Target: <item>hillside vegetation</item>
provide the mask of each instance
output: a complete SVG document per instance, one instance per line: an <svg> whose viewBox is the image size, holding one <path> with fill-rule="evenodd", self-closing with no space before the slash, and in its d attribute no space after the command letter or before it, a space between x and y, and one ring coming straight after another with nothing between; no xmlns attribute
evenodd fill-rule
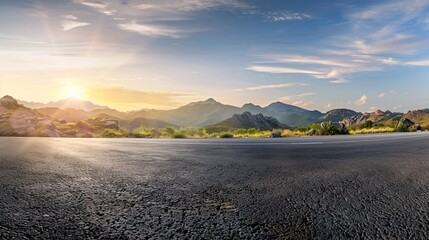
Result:
<svg viewBox="0 0 429 240"><path fill-rule="evenodd" d="M241 108L222 104L212 99L191 103L179 108L171 110L146 110L123 112L103 107L87 102L73 102L75 106L82 105L91 109L89 112L82 109L51 107L32 109L21 104L11 96L5 96L0 101L0 136L44 136L67 137L128 137L151 138L219 138L242 137L262 137L279 136L286 137L313 135L358 134L426 130L429 123L429 109L409 111L405 114L379 110L371 113L361 113L346 109L335 109L323 114L317 111L311 111L279 102L263 107L252 104L245 104ZM63 100L57 103L64 104Z"/></svg>

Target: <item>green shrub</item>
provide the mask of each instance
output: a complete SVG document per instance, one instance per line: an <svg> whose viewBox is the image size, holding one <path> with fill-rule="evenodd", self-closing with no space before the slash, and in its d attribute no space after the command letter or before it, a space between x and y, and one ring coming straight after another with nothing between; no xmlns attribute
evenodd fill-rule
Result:
<svg viewBox="0 0 429 240"><path fill-rule="evenodd" d="M106 130L101 134L101 137L106 138L115 138L119 136L112 130L110 129Z"/></svg>
<svg viewBox="0 0 429 240"><path fill-rule="evenodd" d="M206 133L210 134L217 133L225 132L229 131L229 127L223 126L210 126L206 128L205 127Z"/></svg>
<svg viewBox="0 0 429 240"><path fill-rule="evenodd" d="M177 132L173 134L173 138L179 138L177 139L181 138L179 139L183 138L187 138L186 135L185 135L182 133Z"/></svg>
<svg viewBox="0 0 429 240"><path fill-rule="evenodd" d="M166 127L161 129L160 130L160 131L162 135L162 136L167 137L173 137L176 131L173 127Z"/></svg>
<svg viewBox="0 0 429 240"><path fill-rule="evenodd" d="M208 135L208 138L218 138L219 137L219 133L212 133Z"/></svg>
<svg viewBox="0 0 429 240"><path fill-rule="evenodd" d="M373 122L371 120L367 120L369 121L365 121L367 122L363 124L362 127L363 128L372 128L373 126Z"/></svg>
<svg viewBox="0 0 429 240"><path fill-rule="evenodd" d="M410 130L406 125L402 124L401 123L398 127L397 125L396 131L399 132L409 132Z"/></svg>
<svg viewBox="0 0 429 240"><path fill-rule="evenodd" d="M233 134L226 132L224 132L220 134L220 138L232 138L235 136Z"/></svg>
<svg viewBox="0 0 429 240"><path fill-rule="evenodd" d="M335 135L336 131L335 132L335 128L332 122L333 121L330 121L325 124L324 125L321 129L320 134L323 135Z"/></svg>

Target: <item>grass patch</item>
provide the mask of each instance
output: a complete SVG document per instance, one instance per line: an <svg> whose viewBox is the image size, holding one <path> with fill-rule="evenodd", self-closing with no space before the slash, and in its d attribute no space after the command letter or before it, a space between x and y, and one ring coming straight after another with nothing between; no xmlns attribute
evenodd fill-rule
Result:
<svg viewBox="0 0 429 240"><path fill-rule="evenodd" d="M351 130L349 131L351 135L360 134L366 134L383 133L390 133L397 132L397 129L392 127L379 127L375 128L367 128Z"/></svg>

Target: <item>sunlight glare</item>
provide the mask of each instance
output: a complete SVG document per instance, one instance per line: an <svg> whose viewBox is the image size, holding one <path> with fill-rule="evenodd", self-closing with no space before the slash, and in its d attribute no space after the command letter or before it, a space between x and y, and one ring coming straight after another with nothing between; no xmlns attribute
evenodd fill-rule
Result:
<svg viewBox="0 0 429 240"><path fill-rule="evenodd" d="M68 98L81 99L83 97L84 91L80 88L73 86L74 87L69 87L66 89L66 93Z"/></svg>

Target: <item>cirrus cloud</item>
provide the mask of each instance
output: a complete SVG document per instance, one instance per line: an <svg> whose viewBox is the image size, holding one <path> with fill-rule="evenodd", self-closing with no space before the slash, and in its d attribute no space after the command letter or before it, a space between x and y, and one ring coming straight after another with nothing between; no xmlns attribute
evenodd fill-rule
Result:
<svg viewBox="0 0 429 240"><path fill-rule="evenodd" d="M355 101L355 105L357 106L361 106L365 105L368 99L368 96L364 94L362 97Z"/></svg>

